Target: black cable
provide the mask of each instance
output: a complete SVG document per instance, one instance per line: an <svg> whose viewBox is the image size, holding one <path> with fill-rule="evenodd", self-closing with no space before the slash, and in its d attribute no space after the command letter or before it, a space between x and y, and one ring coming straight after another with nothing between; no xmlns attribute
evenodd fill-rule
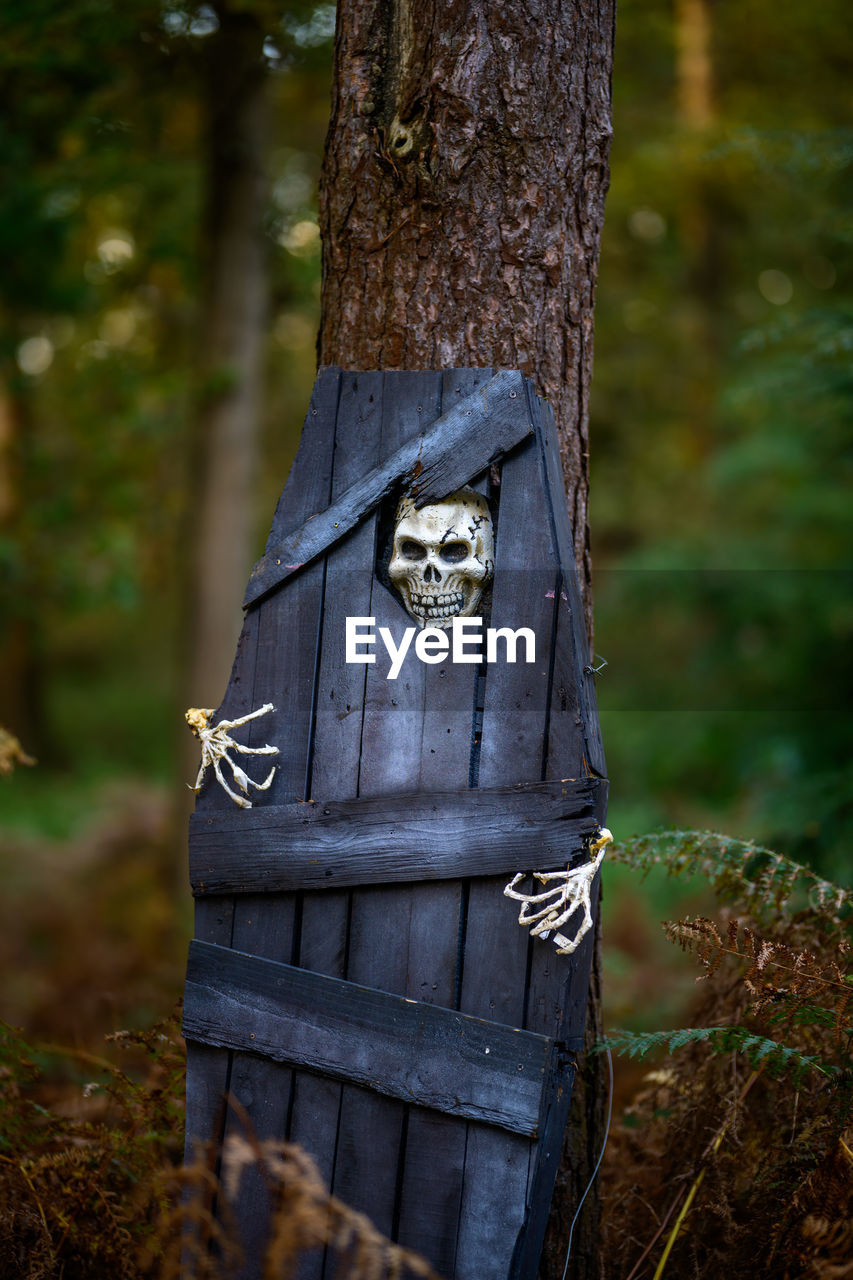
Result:
<svg viewBox="0 0 853 1280"><path fill-rule="evenodd" d="M607 1056L609 1075L609 1093L607 1118L603 1145L589 1182L579 1202L570 1226L569 1238L565 1265L562 1280L566 1279L571 1252L573 1232L586 1197L593 1185L603 1159L609 1135L611 1122L614 1087L614 1076L611 1050L607 1049Z"/></svg>

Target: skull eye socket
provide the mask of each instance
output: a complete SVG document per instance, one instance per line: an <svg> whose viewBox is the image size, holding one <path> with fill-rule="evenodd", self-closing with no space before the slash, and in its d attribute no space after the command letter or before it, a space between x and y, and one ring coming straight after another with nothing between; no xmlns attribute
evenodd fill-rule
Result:
<svg viewBox="0 0 853 1280"><path fill-rule="evenodd" d="M466 559L470 553L469 545L463 541L455 541L444 544L439 551L440 558L447 563L458 563Z"/></svg>
<svg viewBox="0 0 853 1280"><path fill-rule="evenodd" d="M405 559L412 560L420 560L426 557L426 547L421 543L411 539L404 539L400 546L400 553Z"/></svg>

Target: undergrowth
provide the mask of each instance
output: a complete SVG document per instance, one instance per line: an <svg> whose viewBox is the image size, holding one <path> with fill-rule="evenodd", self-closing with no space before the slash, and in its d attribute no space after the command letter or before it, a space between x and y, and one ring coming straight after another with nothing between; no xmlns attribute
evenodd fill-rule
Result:
<svg viewBox="0 0 853 1280"><path fill-rule="evenodd" d="M699 917L663 923L665 935L697 961L701 971L688 1027L649 1032L612 1031L601 1048L636 1058L654 1057L641 1088L614 1129L605 1166L604 1209L606 1274L624 1280L726 1276L728 1280L842 1280L853 1277L853 994L849 934L853 912L853 894L783 856L748 843L705 832L672 832L618 845L614 857L644 872L659 864L674 874L703 874L724 902L718 919Z"/></svg>
<svg viewBox="0 0 853 1280"><path fill-rule="evenodd" d="M19 1031L0 1023L0 1278L11 1280L173 1280L190 1273L199 1280L228 1280L244 1263L239 1228L229 1207L248 1173L257 1180L251 1194L268 1197L270 1228L261 1263L264 1278L293 1276L300 1257L317 1250L327 1254L329 1280L401 1280L405 1275L438 1280L425 1260L385 1239L368 1220L329 1194L310 1155L294 1144L259 1142L237 1103L232 1101L244 1130L227 1138L219 1163L214 1152L203 1149L183 1168L185 1055L176 1016L147 1033L123 1032L107 1038L135 1058L133 1071L90 1053L28 1043ZM77 1105L69 1105L67 1089L61 1105L51 1104L45 1073L56 1076L57 1058L65 1058L65 1067L97 1076L76 1088Z"/></svg>
<svg viewBox="0 0 853 1280"><path fill-rule="evenodd" d="M120 1033L112 1039L135 1056L141 1053L145 1064L140 1076L87 1052L54 1049L28 1043L18 1031L4 1024L0 1029L0 1103L3 1121L0 1137L0 1275L25 1280L86 1280L98 1276L130 1280L151 1271L144 1257L170 1197L163 1173L172 1170L181 1159L184 1097L184 1056L174 1020L145 1034ZM65 1069L90 1074L90 1080L79 1085L77 1102L53 1100L45 1077L47 1065L55 1069L57 1056L64 1058Z"/></svg>
<svg viewBox="0 0 853 1280"><path fill-rule="evenodd" d="M778 854L710 833L684 832L642 839L617 847L613 856L643 871L660 864L675 874L703 873L722 898L720 913L664 923L665 936L696 960L701 980L684 1026L664 1031L610 1033L608 1046L649 1066L638 1093L613 1129L605 1163L602 1268L608 1280L853 1280L853 989L849 960L853 895ZM289 1144L259 1142L244 1116L220 1154L200 1150L195 1163L182 1167L185 1055L175 1018L146 1034L119 1032L103 1055L30 1042L7 1025L0 1028L0 1277L25 1280L178 1280L183 1257L199 1280L225 1280L240 1270L241 1240L229 1204L247 1192L267 1198L271 1225L261 1266L264 1279L297 1274L301 1255L322 1252L330 1280L371 1280L433 1275L425 1262L381 1237L369 1221L329 1195L307 1153Z"/></svg>

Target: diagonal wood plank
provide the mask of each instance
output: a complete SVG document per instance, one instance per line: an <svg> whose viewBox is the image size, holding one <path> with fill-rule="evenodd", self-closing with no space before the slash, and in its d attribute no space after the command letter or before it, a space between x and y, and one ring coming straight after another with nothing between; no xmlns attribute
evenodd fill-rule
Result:
<svg viewBox="0 0 853 1280"><path fill-rule="evenodd" d="M543 1086L551 1050L549 1038L464 1015L458 1011L396 995L211 944L194 941L190 945L183 1032L199 1042L250 1051L290 1065L306 1067L403 1101L535 1137L540 1118Z"/></svg>
<svg viewBox="0 0 853 1280"><path fill-rule="evenodd" d="M299 528L276 543L254 567L244 599L244 608L257 603L292 575L342 538L403 481L409 482L418 507L439 499L460 487L532 432L523 376L516 371L501 371L473 394L457 404L422 435L409 439L326 509L317 511Z"/></svg>

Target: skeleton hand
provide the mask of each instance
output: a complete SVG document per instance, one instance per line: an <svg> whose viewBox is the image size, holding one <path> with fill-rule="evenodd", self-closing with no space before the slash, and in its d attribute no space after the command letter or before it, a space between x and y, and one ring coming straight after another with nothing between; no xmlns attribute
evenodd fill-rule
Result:
<svg viewBox="0 0 853 1280"><path fill-rule="evenodd" d="M202 743L202 759L195 784L191 789L197 793L201 790L206 770L212 765L216 778L227 794L242 808L252 808L247 792L250 786L260 790L268 789L275 773L274 765L264 782L260 783L250 779L243 769L230 757L229 751L233 750L245 755L263 755L278 754L279 748L269 745L253 748L238 743L229 735L230 731L274 710L273 704L268 703L258 709L242 717L232 720L222 720L211 726L214 709L188 709L185 717L189 727ZM233 790L223 776L221 766L223 759L232 771L233 783L245 794L239 795Z"/></svg>
<svg viewBox="0 0 853 1280"><path fill-rule="evenodd" d="M592 926L591 891L594 878L602 863L606 845L613 840L611 832L604 827L590 846L590 860L579 867L558 872L540 873L534 872L533 877L544 885L556 882L554 886L538 894L524 894L515 888L529 873L518 873L503 891L507 896L523 903L517 922L524 927L531 926L531 935L546 940L552 932L558 955L572 954ZM580 907L585 914L574 938L570 939L558 931Z"/></svg>

